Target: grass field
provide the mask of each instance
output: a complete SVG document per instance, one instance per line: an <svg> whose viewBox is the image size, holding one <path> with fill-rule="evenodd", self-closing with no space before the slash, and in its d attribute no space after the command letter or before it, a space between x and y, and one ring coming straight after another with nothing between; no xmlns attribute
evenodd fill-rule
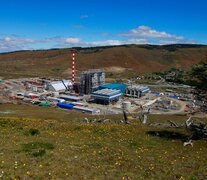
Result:
<svg viewBox="0 0 207 180"><path fill-rule="evenodd" d="M16 105L0 105L0 176L4 179L104 179L202 179L207 178L207 142L203 140L194 141L194 147L183 147L182 141L188 133L184 130L166 129L158 129L143 125L136 121L132 121L128 126L117 122L101 124L88 124L81 121L85 114L51 108L42 108L30 106ZM173 120L176 122L182 122L187 118L184 116L168 116L154 115L149 118L151 122L162 122L168 120ZM119 116L110 116L111 119L118 120L123 117ZM155 136L158 132L160 136Z"/></svg>

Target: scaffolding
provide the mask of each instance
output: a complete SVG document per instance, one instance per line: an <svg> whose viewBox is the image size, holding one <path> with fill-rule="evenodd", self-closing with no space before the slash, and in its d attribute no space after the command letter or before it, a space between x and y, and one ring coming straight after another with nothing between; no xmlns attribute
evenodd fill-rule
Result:
<svg viewBox="0 0 207 180"><path fill-rule="evenodd" d="M90 94L96 90L98 90L99 86L105 84L105 72L102 71L104 70L98 69L92 69L94 70L83 71L81 74L81 94Z"/></svg>

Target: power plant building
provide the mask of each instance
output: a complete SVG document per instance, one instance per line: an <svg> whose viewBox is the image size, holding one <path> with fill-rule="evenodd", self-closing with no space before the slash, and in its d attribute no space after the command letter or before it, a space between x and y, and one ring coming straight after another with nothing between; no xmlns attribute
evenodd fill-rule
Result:
<svg viewBox="0 0 207 180"><path fill-rule="evenodd" d="M122 95L121 91L120 90L110 89L103 89L96 91L91 94L91 98L93 98L96 103L102 104L106 104L106 105L111 103L112 102L117 102Z"/></svg>
<svg viewBox="0 0 207 180"><path fill-rule="evenodd" d="M100 69L95 69L93 70L85 71L81 73L81 94L90 94L95 91L98 90L99 86L103 85L104 83L105 85L105 72L104 72Z"/></svg>
<svg viewBox="0 0 207 180"><path fill-rule="evenodd" d="M146 93L150 92L150 89L148 87L136 85L131 85L133 86L129 86L126 88L125 95L129 97L140 98L140 97L145 95Z"/></svg>

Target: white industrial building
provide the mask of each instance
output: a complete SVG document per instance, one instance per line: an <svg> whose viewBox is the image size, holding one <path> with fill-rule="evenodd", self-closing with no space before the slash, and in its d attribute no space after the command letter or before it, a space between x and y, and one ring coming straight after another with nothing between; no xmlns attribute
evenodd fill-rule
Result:
<svg viewBox="0 0 207 180"><path fill-rule="evenodd" d="M145 86L135 85L130 85L132 86L127 86L125 93L126 96L130 97L139 98L149 92L150 92L150 89L149 88Z"/></svg>
<svg viewBox="0 0 207 180"><path fill-rule="evenodd" d="M72 89L72 81L70 80L60 80L62 81L57 81L49 82L46 87L46 90L51 91L55 91L57 92L69 90L71 87Z"/></svg>

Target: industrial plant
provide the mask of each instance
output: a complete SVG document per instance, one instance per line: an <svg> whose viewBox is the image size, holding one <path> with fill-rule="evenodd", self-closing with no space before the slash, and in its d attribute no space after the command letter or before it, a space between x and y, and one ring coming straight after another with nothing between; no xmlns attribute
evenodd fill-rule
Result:
<svg viewBox="0 0 207 180"><path fill-rule="evenodd" d="M6 102L10 102L20 104L29 104L43 106L47 106L64 109L84 112L92 114L117 114L122 113L123 109L124 109L131 113L134 113L139 111L141 107L150 106L154 113L175 113L181 110L186 110L186 107L193 107L192 101L182 103L178 100L182 96L166 93L158 93L153 91L147 86L134 83L120 83L116 82L112 83L106 83L106 72L102 69L91 69L81 72L79 76L76 75L75 62L75 52L73 49L72 54L72 70L71 79L67 79L37 78L15 79L7 80L0 82L0 95L3 103ZM194 97L190 97L191 101ZM75 80L79 79L79 81Z"/></svg>

